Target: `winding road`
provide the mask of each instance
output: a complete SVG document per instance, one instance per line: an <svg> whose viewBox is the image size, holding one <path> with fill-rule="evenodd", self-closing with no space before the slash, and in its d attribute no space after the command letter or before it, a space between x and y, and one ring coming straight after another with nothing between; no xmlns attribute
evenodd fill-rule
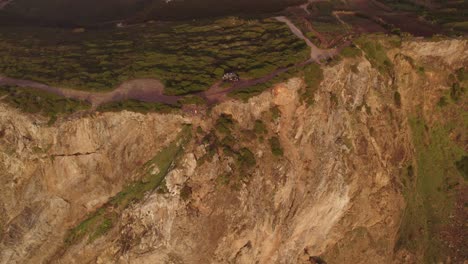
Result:
<svg viewBox="0 0 468 264"><path fill-rule="evenodd" d="M52 86L33 81L11 78L0 75L0 85L7 85L32 88L51 93L68 98L88 101L94 110L100 105L111 102L126 100L131 99L147 102L158 102L168 104L175 104L184 96L170 96L164 94L164 84L160 81L156 79L136 79L124 82L113 90L108 92L99 92L85 91ZM334 56L338 53L337 49L321 49L317 47L287 18L283 16L278 16L275 19L286 24L294 35L303 40L310 48L310 59L296 64L290 67L280 68L262 77L254 79L244 80L234 83L230 87L226 88L220 87L220 82L213 84L208 90L194 94L205 99L209 104L218 103L228 99L227 94L233 91L246 88L250 86L262 83L266 83L278 75L287 71L295 67L300 67L314 62L318 63L322 60L330 58Z"/></svg>

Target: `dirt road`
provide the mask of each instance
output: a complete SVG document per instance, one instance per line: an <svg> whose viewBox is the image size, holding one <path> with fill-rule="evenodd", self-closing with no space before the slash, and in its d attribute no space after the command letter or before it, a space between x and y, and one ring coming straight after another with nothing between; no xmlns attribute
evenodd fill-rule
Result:
<svg viewBox="0 0 468 264"><path fill-rule="evenodd" d="M0 85L8 85L32 88L51 93L68 98L87 101L92 104L94 109L100 105L110 102L132 99L148 102L161 102L169 104L175 104L182 97L178 96L169 96L163 94L164 86L159 80L153 79L137 79L125 82L120 85L114 90L107 92L102 92L84 91L72 89L55 87L37 82L5 77L0 76Z"/></svg>
<svg viewBox="0 0 468 264"><path fill-rule="evenodd" d="M283 16L279 16L274 18L276 19L276 20L284 23L290 28L291 32L299 38L305 41L305 43L309 46L311 50L310 54L310 58L315 61L319 63L322 59L327 59L336 55L338 50L334 49L320 49L307 38L298 27L293 24L289 19Z"/></svg>

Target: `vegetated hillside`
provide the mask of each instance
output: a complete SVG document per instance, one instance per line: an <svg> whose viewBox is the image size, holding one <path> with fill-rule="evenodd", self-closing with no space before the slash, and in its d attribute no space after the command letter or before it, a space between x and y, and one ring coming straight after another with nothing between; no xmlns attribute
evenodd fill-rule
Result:
<svg viewBox="0 0 468 264"><path fill-rule="evenodd" d="M466 149L466 66L468 61L467 40L417 41L366 35L356 42L360 52L346 50L342 59L320 67L312 66L301 75L245 101L226 101L209 110L142 114L125 111L112 113L95 113L80 117L59 118L54 124L48 124L49 117L21 112L8 102L0 102L0 263L12 263L325 263L438 263L450 259L454 264L468 260L465 240L467 156Z"/></svg>
<svg viewBox="0 0 468 264"><path fill-rule="evenodd" d="M147 23L124 28L100 29L81 32L55 28L7 27L0 28L0 71L2 75L36 81L61 87L103 91L113 89L122 82L136 78L157 78L164 82L167 94L183 94L207 89L222 77L225 71L237 71L242 78L251 78L260 77L278 68L287 66L306 60L308 55L307 45L294 35L285 24L272 19L244 19L230 17L189 23Z"/></svg>
<svg viewBox="0 0 468 264"><path fill-rule="evenodd" d="M246 14L278 11L292 4L296 4L303 1L299 0L266 0L256 1L240 0L236 1L224 0L175 0L171 1L161 0L102 0L98 1L90 0L66 0L62 1L48 0L34 1L36 0L15 0L4 7L0 12L0 21L5 22L15 21L19 23L37 23L61 25L72 25L101 23L114 20L129 19L133 19L140 21L149 19L164 20L201 18L209 16L218 16L236 13Z"/></svg>

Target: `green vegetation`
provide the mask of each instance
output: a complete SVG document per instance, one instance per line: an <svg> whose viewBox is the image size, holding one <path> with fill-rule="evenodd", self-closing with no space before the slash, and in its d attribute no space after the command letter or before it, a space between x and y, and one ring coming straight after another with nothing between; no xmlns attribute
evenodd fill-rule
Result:
<svg viewBox="0 0 468 264"><path fill-rule="evenodd" d="M395 91L394 96L394 100L395 104L399 109L401 106L401 96L399 92L397 91Z"/></svg>
<svg viewBox="0 0 468 264"><path fill-rule="evenodd" d="M218 119L215 125L216 130L220 133L222 134L229 135L231 134L231 130L234 126L234 120L233 120L231 115L227 114L221 114Z"/></svg>
<svg viewBox="0 0 468 264"><path fill-rule="evenodd" d="M253 85L243 89L236 90L230 93L229 96L244 101L246 101L252 97L260 94L266 90L273 87L275 84L283 82L299 74L304 74L307 85L306 91L303 93L302 98L305 102L313 103L313 93L317 90L318 86L323 79L323 74L322 70L319 65L315 64L309 64L303 67L293 67L289 69L285 72L279 74L273 78L266 82Z"/></svg>
<svg viewBox="0 0 468 264"><path fill-rule="evenodd" d="M263 121L260 120L256 120L254 126L254 131L256 135L263 135L267 133L268 131L266 126Z"/></svg>
<svg viewBox="0 0 468 264"><path fill-rule="evenodd" d="M330 92L330 101L333 106L337 106L339 102L338 98L336 94L332 92Z"/></svg>
<svg viewBox="0 0 468 264"><path fill-rule="evenodd" d="M360 56L362 53L358 48L350 46L343 48L340 54L341 56L349 58L354 58Z"/></svg>
<svg viewBox="0 0 468 264"><path fill-rule="evenodd" d="M204 98L198 96L190 95L191 96L186 96L179 100L178 103L181 105L204 105L206 102Z"/></svg>
<svg viewBox="0 0 468 264"><path fill-rule="evenodd" d="M306 44L292 34L285 24L271 19L257 20L246 20L235 18L225 18L214 21L204 20L188 24L176 23L168 23L161 25L148 23L125 28L88 30L81 33L75 33L62 29L40 28L15 28L1 27L0 32L0 72L11 77L37 81L57 86L88 90L109 90L126 80L137 78L157 78L163 81L166 87L165 94L185 94L207 89L217 80L224 71L236 71L244 78L252 78L262 76L277 68L284 67L307 59L308 51Z"/></svg>
<svg viewBox="0 0 468 264"><path fill-rule="evenodd" d="M48 117L53 121L60 115L72 113L90 108L90 104L84 101L80 101L72 99L69 99L50 93L31 88L22 88L14 86L0 86L0 98L3 98L2 101L27 113L39 113Z"/></svg>
<svg viewBox="0 0 468 264"><path fill-rule="evenodd" d="M269 141L272 153L276 156L283 156L283 150L281 146L281 144L278 137L274 136L276 137L272 137Z"/></svg>
<svg viewBox="0 0 468 264"><path fill-rule="evenodd" d="M449 249L441 240L442 231L450 224L450 219L458 193L458 186L466 184L459 169L466 170L466 152L451 141L448 130L439 124L429 128L422 118L411 118L410 123L412 131L413 141L416 151L415 165L409 165L403 173L404 194L407 204L400 230L400 236L397 247L404 248L416 253L423 254L426 263L436 263L446 260L446 255Z"/></svg>
<svg viewBox="0 0 468 264"><path fill-rule="evenodd" d="M97 108L98 111L103 112L117 112L125 109L130 111L142 113L155 112L167 113L175 110L179 109L179 105L171 105L160 103L155 102L155 103L144 102L135 100L126 100L124 101L112 102L101 105Z"/></svg>
<svg viewBox="0 0 468 264"><path fill-rule="evenodd" d="M255 84L243 89L239 89L231 92L229 96L234 98L245 102L252 97L260 94L266 90L273 87L274 85L285 81L294 76L298 72L297 68L293 67L287 71L279 74L274 77L266 82L262 82L258 84Z"/></svg>
<svg viewBox="0 0 468 264"><path fill-rule="evenodd" d="M122 211L132 203L141 201L146 193L154 190L162 184L166 175L174 162L183 152L183 148L190 138L191 132L191 126L186 125L183 129L178 138L157 154L140 169L140 180L132 183L127 186L107 203L74 228L70 230L65 240L68 245L73 244L83 239L88 235L88 242L91 242L97 238L107 233L114 225Z"/></svg>
<svg viewBox="0 0 468 264"><path fill-rule="evenodd" d="M462 86L458 83L454 83L451 88L450 91L450 96L453 101L458 102L465 92L465 90L463 86Z"/></svg>
<svg viewBox="0 0 468 264"><path fill-rule="evenodd" d="M225 114L221 114L216 122L214 126L214 130L211 131L201 139L202 144L206 146L206 154L198 162L203 163L213 158L213 156L217 153L223 157L229 162L229 166L232 170L228 172L219 173L217 180L218 183L224 185L228 185L234 188L238 188L241 181L245 181L247 180L256 164L256 159L254 154L248 147L246 142L251 142L255 137L255 132L251 130L240 130L235 121L233 120L231 115ZM266 132L266 127L259 119L257 125L257 130Z"/></svg>
<svg viewBox="0 0 468 264"><path fill-rule="evenodd" d="M439 100L437 104L439 107L443 107L447 105L448 104L447 99L445 96L442 96Z"/></svg>
<svg viewBox="0 0 468 264"><path fill-rule="evenodd" d="M301 100L311 106L314 102L314 95L318 88L324 77L323 75L323 71L319 65L317 64L310 64L305 67L303 71L304 73L304 78L306 85L305 91L301 94Z"/></svg>
<svg viewBox="0 0 468 264"><path fill-rule="evenodd" d="M456 71L456 75L459 82L463 82L468 81L468 72L465 68L461 68Z"/></svg>
<svg viewBox="0 0 468 264"><path fill-rule="evenodd" d="M389 58L387 57L385 49L374 36L362 36L355 40L355 43L365 52L366 58L370 61L372 65L376 68L383 74L387 74L393 71L393 65Z"/></svg>
<svg viewBox="0 0 468 264"><path fill-rule="evenodd" d="M456 163L455 164L457 168L463 176L466 182L468 179L468 156L464 155L460 160L456 161Z"/></svg>
<svg viewBox="0 0 468 264"><path fill-rule="evenodd" d="M406 0L380 0L388 6L392 8L396 11L410 12L415 13L421 16L426 20L434 24L442 25L452 30L466 33L468 30L468 23L466 20L467 12L466 12L468 5L466 1L453 1L435 0L430 2L438 8L427 8L418 1Z"/></svg>
<svg viewBox="0 0 468 264"><path fill-rule="evenodd" d="M186 184L181 188L180 193L180 195L181 199L185 201L189 200L190 197L192 193L192 188Z"/></svg>
<svg viewBox="0 0 468 264"><path fill-rule="evenodd" d="M280 111L278 106L275 106L270 109L273 120L278 120L281 116L281 111Z"/></svg>
<svg viewBox="0 0 468 264"><path fill-rule="evenodd" d="M249 149L244 147L245 148L241 148L238 155L238 166L241 170L243 172L249 168L250 168L256 165L256 160L254 155Z"/></svg>

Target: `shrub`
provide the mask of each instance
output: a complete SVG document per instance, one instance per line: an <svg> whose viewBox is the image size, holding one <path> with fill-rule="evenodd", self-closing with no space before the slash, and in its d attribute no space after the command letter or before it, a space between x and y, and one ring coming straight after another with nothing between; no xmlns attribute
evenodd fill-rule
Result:
<svg viewBox="0 0 468 264"><path fill-rule="evenodd" d="M234 122L232 118L232 115L226 114L221 114L216 122L215 127L218 132L222 134L231 134L231 130L233 127L234 126Z"/></svg>
<svg viewBox="0 0 468 264"><path fill-rule="evenodd" d="M282 156L283 154L283 150L282 148L279 140L278 137L273 137L268 141L270 142L271 150L273 154L273 155L278 156Z"/></svg>
<svg viewBox="0 0 468 264"><path fill-rule="evenodd" d="M319 65L314 63L314 64L307 65L304 69L304 78L306 85L305 91L301 94L301 100L309 105L312 105L314 101L314 95L323 79L324 78L322 69Z"/></svg>
<svg viewBox="0 0 468 264"><path fill-rule="evenodd" d="M363 36L355 41L365 53L367 58L371 63L375 67L383 74L387 74L393 67L393 65L389 58L387 57L385 49L377 40L373 39L369 39L369 37Z"/></svg>
<svg viewBox="0 0 468 264"><path fill-rule="evenodd" d="M399 108L401 107L401 96L399 92L397 91L395 91L394 96L395 105Z"/></svg>
<svg viewBox="0 0 468 264"><path fill-rule="evenodd" d="M181 199L185 201L189 199L192 193L192 188L186 184L185 184L180 191L180 195Z"/></svg>
<svg viewBox="0 0 468 264"><path fill-rule="evenodd" d="M60 96L50 93L31 88L25 88L14 86L0 86L0 96L7 96L2 100L12 106L17 108L24 112L31 113L38 113L49 117L50 119L49 123L52 124L56 121L58 115L69 114L82 110L90 109L90 104L86 102L73 99L64 98Z"/></svg>
<svg viewBox="0 0 468 264"><path fill-rule="evenodd" d="M271 111L272 116L273 120L276 120L280 118L281 116L281 111L280 111L278 106L275 106L270 109Z"/></svg>
<svg viewBox="0 0 468 264"><path fill-rule="evenodd" d="M144 113L153 112L168 113L173 111L179 109L179 105L172 105L161 103L154 103L144 102L136 100L126 100L124 101L112 102L100 105L97 110L101 112L117 112L122 110L126 110L135 112Z"/></svg>
<svg viewBox="0 0 468 264"><path fill-rule="evenodd" d="M464 92L464 88L458 83L454 83L452 86L450 91L450 95L453 101L458 102L458 101Z"/></svg>
<svg viewBox="0 0 468 264"><path fill-rule="evenodd" d="M437 104L439 107L443 107L447 105L448 104L447 100L445 96L442 96L439 100Z"/></svg>
<svg viewBox="0 0 468 264"><path fill-rule="evenodd" d="M346 47L342 49L341 54L343 57L354 58L360 56L362 53L358 48L354 47Z"/></svg>
<svg viewBox="0 0 468 264"><path fill-rule="evenodd" d="M260 120L256 120L254 126L254 131L256 135L260 135L265 134L267 133L267 129L265 124Z"/></svg>
<svg viewBox="0 0 468 264"><path fill-rule="evenodd" d="M459 161L458 160L455 164L457 168L460 172L466 181L467 179L468 181L468 156L464 155Z"/></svg>

